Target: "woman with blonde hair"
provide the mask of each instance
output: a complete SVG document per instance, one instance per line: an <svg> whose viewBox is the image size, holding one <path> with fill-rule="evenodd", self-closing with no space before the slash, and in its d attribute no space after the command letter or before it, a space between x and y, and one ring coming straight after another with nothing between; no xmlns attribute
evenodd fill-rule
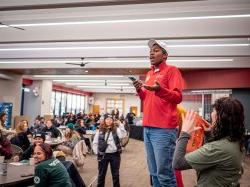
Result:
<svg viewBox="0 0 250 187"><path fill-rule="evenodd" d="M62 151L66 154L68 155L72 155L72 152L75 146L81 139L80 135L79 134L79 133L74 130L74 125L73 123L69 123L68 125L67 123L67 127L64 135L65 141L62 145L57 146L57 150L61 150Z"/></svg>
<svg viewBox="0 0 250 187"><path fill-rule="evenodd" d="M18 123L15 129L16 131L16 135L10 140L12 144L16 145L22 148L23 152L24 151L30 146L30 142L27 136L28 125L27 125L26 121L22 121Z"/></svg>

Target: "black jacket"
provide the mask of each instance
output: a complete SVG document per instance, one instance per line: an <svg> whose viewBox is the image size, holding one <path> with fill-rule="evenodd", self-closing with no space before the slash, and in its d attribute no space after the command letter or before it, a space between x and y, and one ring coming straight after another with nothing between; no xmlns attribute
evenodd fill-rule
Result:
<svg viewBox="0 0 250 187"><path fill-rule="evenodd" d="M18 133L15 137L11 138L11 140L10 140L12 144L19 146L24 151L30 146L30 142L27 136L27 133L25 132L20 132L22 133Z"/></svg>
<svg viewBox="0 0 250 187"><path fill-rule="evenodd" d="M46 127L43 128L43 132L47 133L45 134L51 133L51 138L56 138L61 135L60 131L56 128L53 126L49 129Z"/></svg>
<svg viewBox="0 0 250 187"><path fill-rule="evenodd" d="M31 144L23 153L20 157L19 161L20 159L20 161L23 160L29 160L29 157L30 159L33 153L34 149L34 146L35 148L34 144Z"/></svg>

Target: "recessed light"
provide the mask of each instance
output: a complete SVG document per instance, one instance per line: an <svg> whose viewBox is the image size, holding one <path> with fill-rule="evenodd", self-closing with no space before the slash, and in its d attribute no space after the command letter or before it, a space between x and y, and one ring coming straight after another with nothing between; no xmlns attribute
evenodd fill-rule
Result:
<svg viewBox="0 0 250 187"><path fill-rule="evenodd" d="M116 20L108 20L90 21L86 21L68 22L64 22L44 23L37 23L17 24L10 24L10 26L17 27L28 27L47 26L54 26L73 25L93 24L104 24L123 23L143 22L168 21L175 21L190 20L194 20L213 19L221 19L240 18L246 18L250 17L250 14L241 14L237 15L228 15L208 16L201 16L181 17L175 17L165 18L167 17L159 18L138 19ZM8 27L4 25L0 25L0 27Z"/></svg>
<svg viewBox="0 0 250 187"><path fill-rule="evenodd" d="M148 49L148 46L144 45L136 45L132 46L102 46L82 47L43 47L25 48L1 48L0 51L33 51L52 50L87 50L106 49ZM192 44L168 45L169 48L180 48L199 47L246 47L250 46L250 44L248 43L237 43L227 44L220 43L216 44ZM100 60L89 60L89 62L100 62L98 63L105 62L130 62L134 60L104 60L106 61ZM135 60L138 62L144 62L144 60ZM64 64L64 61L56 61L59 62L63 62Z"/></svg>
<svg viewBox="0 0 250 187"><path fill-rule="evenodd" d="M110 77L117 78L122 78L125 76L117 75L35 75L32 77L41 78L67 78L65 77L70 78L112 78Z"/></svg>

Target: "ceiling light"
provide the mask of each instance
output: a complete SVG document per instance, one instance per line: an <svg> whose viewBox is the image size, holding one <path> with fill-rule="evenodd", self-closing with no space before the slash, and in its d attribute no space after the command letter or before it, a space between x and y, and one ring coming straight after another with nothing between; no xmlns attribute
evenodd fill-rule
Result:
<svg viewBox="0 0 250 187"><path fill-rule="evenodd" d="M65 63L69 62L74 63L81 63L80 59L79 61L72 61L64 60L66 61L51 60L42 60L44 61L38 60L31 60L33 61L27 60L19 60L17 61L11 60L9 61L0 61L0 64L18 64L16 63L21 64L19 63L25 64L29 64L40 63L44 64L59 63Z"/></svg>
<svg viewBox="0 0 250 187"><path fill-rule="evenodd" d="M246 44L197 44L189 45L191 44L181 45L168 45L168 47L176 48L189 47L239 47L250 46L250 44L244 43Z"/></svg>
<svg viewBox="0 0 250 187"><path fill-rule="evenodd" d="M56 61L50 60L42 60L44 61L35 60L29 61L31 60L19 60L17 61L12 60L8 61L0 61L0 64L14 64L18 63L29 64L40 63L44 64L59 63L80 63L83 61L71 60L54 60ZM136 63L143 62L148 62L148 59L143 59L145 60L86 60L87 62L92 63L131 63L138 62ZM89 70L84 70L87 71Z"/></svg>
<svg viewBox="0 0 250 187"><path fill-rule="evenodd" d="M209 94L216 93L230 93L233 91L229 89L220 89L222 90L218 89L220 90L192 90L191 93L211 93Z"/></svg>
<svg viewBox="0 0 250 187"><path fill-rule="evenodd" d="M54 26L73 25L92 24L102 24L125 23L142 22L146 22L165 21L175 21L190 20L194 20L213 19L220 19L239 18L246 18L250 17L250 14L240 14L238 15L228 15L208 16L198 16L186 17L182 17L162 18L156 18L140 19L114 20L93 21L86 21L68 22L64 22L44 23L30 23L24 24L26 23L20 24L9 24L10 26L17 27L27 27L46 26ZM8 26L2 25L0 27L6 27Z"/></svg>
<svg viewBox="0 0 250 187"><path fill-rule="evenodd" d="M33 77L40 78L67 78L65 77L70 78L112 78L110 77L117 78L122 78L125 76L117 75L33 75Z"/></svg>
<svg viewBox="0 0 250 187"><path fill-rule="evenodd" d="M71 62L69 63L81 62L79 61L0 61L0 64L35 64L40 65L38 63L43 64L60 63L58 62L62 63ZM171 62L204 62L221 61L233 61L233 59L218 59L220 58L212 59L172 59L170 58L166 61ZM121 60L111 61L105 60L101 61L93 61L91 60L87 62L91 63L149 63L149 60L147 59L143 60ZM83 71L86 73L88 73L88 70Z"/></svg>
<svg viewBox="0 0 250 187"><path fill-rule="evenodd" d="M29 48L0 48L0 51L32 51L51 50L74 50L101 49L138 49L143 48L148 49L148 46L144 45L140 45L136 46L102 46L82 47L49 47ZM239 43L237 44L189 44L181 45L183 44L177 45L168 45L169 48L177 48L196 47L245 47L250 46L250 44L248 43ZM120 60L108 60L104 61L100 60L89 60L89 62L121 62ZM123 60L122 62L129 62L132 60ZM61 62L65 63L67 61L54 61L60 63ZM144 60L138 60L138 61L142 62ZM80 61L72 61L75 62L82 62Z"/></svg>
<svg viewBox="0 0 250 187"><path fill-rule="evenodd" d="M220 62L218 61L222 62L227 61L225 62L229 61L228 62L234 61L234 59L170 59L166 61L171 62Z"/></svg>
<svg viewBox="0 0 250 187"><path fill-rule="evenodd" d="M143 48L147 48L147 46L94 46L92 47L47 47L31 48L1 48L0 51L28 51L33 50L37 51L46 50L75 50L84 49L82 50L91 49L124 49L131 48L129 49Z"/></svg>
<svg viewBox="0 0 250 187"><path fill-rule="evenodd" d="M89 89L87 88L92 89L134 89L134 87L130 86L76 86L79 88L84 88Z"/></svg>
<svg viewBox="0 0 250 187"><path fill-rule="evenodd" d="M83 86L105 86L104 82L99 82L101 83L64 83L67 85L81 86L79 85Z"/></svg>
<svg viewBox="0 0 250 187"><path fill-rule="evenodd" d="M124 83L108 83L107 86L128 86L132 84Z"/></svg>
<svg viewBox="0 0 250 187"><path fill-rule="evenodd" d="M87 83L92 83L90 82L95 83L99 83L97 82L101 83L105 83L105 80L101 79L103 80L89 80L85 79L87 80L53 80L53 82L63 82L78 83L82 83L80 82ZM117 83L115 82L124 83L129 83L132 81L128 80L106 80L107 83Z"/></svg>
<svg viewBox="0 0 250 187"><path fill-rule="evenodd" d="M105 82L95 83L89 83L85 82L87 83L66 83L66 85L70 85L81 86L128 86L131 84L127 83L113 83L115 84L111 83L107 83L107 85L105 85Z"/></svg>
<svg viewBox="0 0 250 187"><path fill-rule="evenodd" d="M75 83L80 82L104 82L104 80L53 80L53 82L77 82Z"/></svg>

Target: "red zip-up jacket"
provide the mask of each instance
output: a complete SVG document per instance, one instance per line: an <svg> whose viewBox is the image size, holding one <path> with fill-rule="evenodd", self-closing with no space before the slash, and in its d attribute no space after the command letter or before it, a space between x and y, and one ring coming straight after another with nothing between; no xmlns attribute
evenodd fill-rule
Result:
<svg viewBox="0 0 250 187"><path fill-rule="evenodd" d="M154 85L156 80L160 85L160 90L156 91L149 91L144 88L140 89L138 93L143 103L143 126L162 128L177 128L177 106L182 100L182 92L183 84L182 77L180 72L177 68L173 66L167 65L165 61L160 64L158 69L156 69L152 66L151 70L147 74L145 82L146 85Z"/></svg>

